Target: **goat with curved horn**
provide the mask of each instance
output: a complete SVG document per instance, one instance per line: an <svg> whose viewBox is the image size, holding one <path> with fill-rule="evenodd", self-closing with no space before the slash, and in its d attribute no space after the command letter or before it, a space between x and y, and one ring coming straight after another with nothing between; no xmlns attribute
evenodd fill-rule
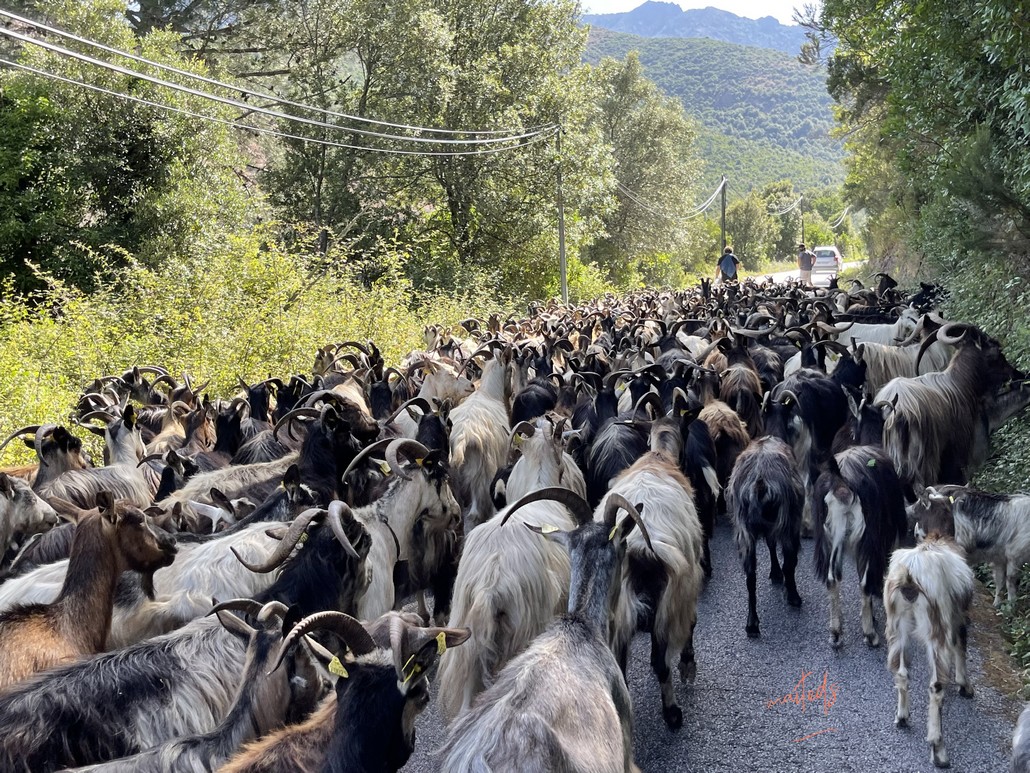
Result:
<svg viewBox="0 0 1030 773"><path fill-rule="evenodd" d="M230 549L238 561L252 572L264 574L272 571L279 567L290 555L311 523L326 512L316 507L303 512L294 519L280 543L276 547L272 554L263 562L259 564L253 564L244 559L233 545Z"/></svg>
<svg viewBox="0 0 1030 773"><path fill-rule="evenodd" d="M392 471L399 476L406 479L410 479L411 475L404 469L399 460L398 456L400 452L410 449L415 454L414 458L419 460L424 459L430 454L430 450L416 440L405 438L399 438L392 441L387 447L385 453L386 460Z"/></svg>
<svg viewBox="0 0 1030 773"><path fill-rule="evenodd" d="M275 670L280 666L288 651L302 637L314 631L321 630L329 631L337 635L356 657L369 654L377 648L375 641L361 623L353 617L337 611L324 611L313 614L302 620L287 634L282 643L274 665L271 670Z"/></svg>

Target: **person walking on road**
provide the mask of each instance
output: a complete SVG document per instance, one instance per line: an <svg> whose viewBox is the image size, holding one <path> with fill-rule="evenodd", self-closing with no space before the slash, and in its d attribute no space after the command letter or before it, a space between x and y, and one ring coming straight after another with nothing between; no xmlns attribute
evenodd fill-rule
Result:
<svg viewBox="0 0 1030 773"><path fill-rule="evenodd" d="M738 277L738 267L740 262L734 254L731 246L726 246L723 254L719 260L716 278L721 280L722 282L737 281Z"/></svg>
<svg viewBox="0 0 1030 773"><path fill-rule="evenodd" d="M803 284L807 286L812 286L812 270L815 258L814 253L807 249L805 244L801 243L799 246L798 264L800 275L800 279Z"/></svg>

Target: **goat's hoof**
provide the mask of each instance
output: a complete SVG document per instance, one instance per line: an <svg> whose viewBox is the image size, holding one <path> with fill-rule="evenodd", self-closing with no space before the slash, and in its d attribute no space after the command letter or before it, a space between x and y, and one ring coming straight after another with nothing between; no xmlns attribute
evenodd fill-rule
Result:
<svg viewBox="0 0 1030 773"><path fill-rule="evenodd" d="M801 537L804 539L813 539L813 532L811 527L807 526L802 526Z"/></svg>
<svg viewBox="0 0 1030 773"><path fill-rule="evenodd" d="M693 684L695 682L697 667L695 661L690 661L688 662L681 662L679 666L680 681L682 682Z"/></svg>
<svg viewBox="0 0 1030 773"><path fill-rule="evenodd" d="M896 715L895 722L895 726L898 728L908 728L908 717L904 716Z"/></svg>
<svg viewBox="0 0 1030 773"><path fill-rule="evenodd" d="M775 572L771 572L769 576L770 583L774 585L779 585L783 584L784 579L782 573Z"/></svg>
<svg viewBox="0 0 1030 773"><path fill-rule="evenodd" d="M960 685L959 694L961 697L968 698L974 698L974 691L971 685L965 684L967 685Z"/></svg>
<svg viewBox="0 0 1030 773"><path fill-rule="evenodd" d="M789 589L786 593L786 599L788 604L792 607L798 608L802 606L802 599L796 590L792 592Z"/></svg>
<svg viewBox="0 0 1030 773"><path fill-rule="evenodd" d="M934 745L931 750L931 756L934 766L940 768L950 768L950 762L945 748L942 743L939 748Z"/></svg>
<svg viewBox="0 0 1030 773"><path fill-rule="evenodd" d="M868 647L873 648L877 648L880 646L880 642L878 634L874 632L874 633L865 635L865 641Z"/></svg>
<svg viewBox="0 0 1030 773"><path fill-rule="evenodd" d="M713 573L711 564L703 564L702 566L704 578L707 579L711 579Z"/></svg>
<svg viewBox="0 0 1030 773"><path fill-rule="evenodd" d="M760 631L758 623L753 625L749 624L745 628L748 638L755 639L760 637Z"/></svg>
<svg viewBox="0 0 1030 773"><path fill-rule="evenodd" d="M831 631L830 640L831 647L835 649L839 649L843 644L842 635L840 631Z"/></svg>
<svg viewBox="0 0 1030 773"><path fill-rule="evenodd" d="M663 717L669 729L674 730L681 728L683 723L683 716L680 707L676 705L663 707Z"/></svg>

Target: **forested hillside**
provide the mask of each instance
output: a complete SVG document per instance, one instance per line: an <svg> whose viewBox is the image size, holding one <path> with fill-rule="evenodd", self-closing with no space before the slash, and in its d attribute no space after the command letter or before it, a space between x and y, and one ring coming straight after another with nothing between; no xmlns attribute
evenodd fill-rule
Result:
<svg viewBox="0 0 1030 773"><path fill-rule="evenodd" d="M833 126L832 101L826 90L824 69L802 65L796 58L783 52L710 40L641 37L592 27L585 55L588 62L594 62L604 56L621 57L631 50L638 51L645 73L666 93L679 99L688 113L699 120L699 145L706 162L706 180L716 179L725 172L733 181L735 191L746 191L782 178L791 178L799 189L838 184L843 176L841 144L828 136Z"/></svg>

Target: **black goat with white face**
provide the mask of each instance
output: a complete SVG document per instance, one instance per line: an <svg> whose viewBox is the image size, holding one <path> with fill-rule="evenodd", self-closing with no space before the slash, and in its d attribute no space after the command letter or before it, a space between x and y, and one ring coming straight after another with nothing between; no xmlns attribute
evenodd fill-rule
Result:
<svg viewBox="0 0 1030 773"><path fill-rule="evenodd" d="M844 562L849 555L854 557L863 596L862 611L862 627L866 642L871 648L880 645L873 615L872 598L882 598L883 580L890 554L906 531L904 497L901 484L889 459L879 446L857 446L830 457L824 470L815 482L812 506L815 529L814 564L817 578L825 583L830 597L830 630L832 647L841 646L840 583L843 577Z"/></svg>

